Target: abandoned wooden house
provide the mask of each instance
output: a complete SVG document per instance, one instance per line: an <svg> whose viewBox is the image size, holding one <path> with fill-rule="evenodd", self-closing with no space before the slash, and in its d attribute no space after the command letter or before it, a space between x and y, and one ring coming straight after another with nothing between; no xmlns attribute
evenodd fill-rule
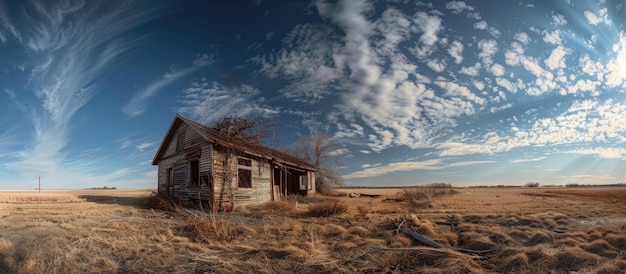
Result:
<svg viewBox="0 0 626 274"><path fill-rule="evenodd" d="M167 132L152 162L153 165L158 165L158 192L177 199L184 207L201 207L205 210L228 210L236 206L283 199L288 195L298 195L307 196L315 193L315 168L309 162L289 154L257 144L242 142L234 142L225 137L220 130L205 125L181 115L176 115Z"/></svg>

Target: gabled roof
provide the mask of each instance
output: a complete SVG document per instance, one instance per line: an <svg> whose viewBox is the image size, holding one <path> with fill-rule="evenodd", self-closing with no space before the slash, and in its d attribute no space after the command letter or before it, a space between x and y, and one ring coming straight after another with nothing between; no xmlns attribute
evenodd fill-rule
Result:
<svg viewBox="0 0 626 274"><path fill-rule="evenodd" d="M277 163L286 164L302 168L308 170L315 170L315 168L312 164L305 160L290 154L279 151L271 148L256 144L243 143L239 144L232 143L221 136L218 129L210 127L191 119L178 114L177 114L171 124L152 162L153 165L157 165L158 161L165 152L167 146L171 141L174 136L176 129L178 128L184 123L194 130L205 140L220 146L228 147L247 154L276 161Z"/></svg>

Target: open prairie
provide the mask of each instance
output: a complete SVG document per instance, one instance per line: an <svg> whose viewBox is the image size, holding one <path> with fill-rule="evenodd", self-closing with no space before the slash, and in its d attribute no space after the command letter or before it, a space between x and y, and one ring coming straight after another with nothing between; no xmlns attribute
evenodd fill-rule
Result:
<svg viewBox="0 0 626 274"><path fill-rule="evenodd" d="M286 201L237 208L234 212L208 216L198 211L178 209L171 211L148 208L146 201L152 191L102 190L27 192L0 192L0 273L296 273L585 273L622 273L626 267L626 188L553 188L373 189L340 189L345 193L381 194L377 197L292 197Z"/></svg>

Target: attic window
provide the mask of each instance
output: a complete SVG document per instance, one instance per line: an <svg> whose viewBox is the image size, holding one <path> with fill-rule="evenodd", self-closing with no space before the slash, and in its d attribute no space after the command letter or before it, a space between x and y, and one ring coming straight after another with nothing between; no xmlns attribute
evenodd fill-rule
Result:
<svg viewBox="0 0 626 274"><path fill-rule="evenodd" d="M184 150L185 134L185 130L181 130L177 135L176 152L180 152Z"/></svg>

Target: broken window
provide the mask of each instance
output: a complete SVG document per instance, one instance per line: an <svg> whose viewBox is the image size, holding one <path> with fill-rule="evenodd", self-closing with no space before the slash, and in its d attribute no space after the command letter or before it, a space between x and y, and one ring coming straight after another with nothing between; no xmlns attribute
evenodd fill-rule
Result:
<svg viewBox="0 0 626 274"><path fill-rule="evenodd" d="M199 162L196 158L196 160L190 160L189 164L190 169L189 174L189 186L192 187L199 187Z"/></svg>
<svg viewBox="0 0 626 274"><path fill-rule="evenodd" d="M299 178L300 190L307 190L307 186L308 182L307 177L306 175L300 175Z"/></svg>
<svg viewBox="0 0 626 274"><path fill-rule="evenodd" d="M252 161L249 159L242 158L238 158L238 187L241 188L251 188L252 186L252 171L251 169L252 165Z"/></svg>

